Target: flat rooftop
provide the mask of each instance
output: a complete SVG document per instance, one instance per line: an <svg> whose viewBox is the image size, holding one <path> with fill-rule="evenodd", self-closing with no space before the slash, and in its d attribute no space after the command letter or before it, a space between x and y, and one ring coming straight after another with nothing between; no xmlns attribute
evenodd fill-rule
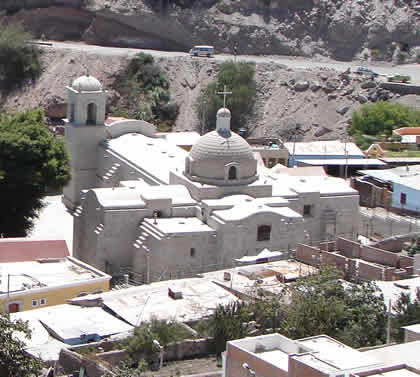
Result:
<svg viewBox="0 0 420 377"><path fill-rule="evenodd" d="M350 370L377 366L382 363L374 358L374 357L358 351L339 342L325 335L322 335L298 340L299 344L303 345L313 351L312 353L303 355L296 356L299 360L312 367L325 373L333 373L342 370Z"/></svg>
<svg viewBox="0 0 420 377"><path fill-rule="evenodd" d="M362 353L379 360L387 363L402 364L406 364L416 368L420 368L420 361L419 357L420 353L420 341L415 341L411 342L398 344L376 348Z"/></svg>
<svg viewBox="0 0 420 377"><path fill-rule="evenodd" d="M81 297L71 300L73 302L102 299L105 307L111 310L126 321L135 326L143 322L148 321L153 317L184 322L195 321L212 314L215 308L220 304L225 305L239 299L223 288L216 285L208 279L202 278L191 278L169 281L157 282L146 285ZM182 299L173 299L168 296L168 288L182 292Z"/></svg>
<svg viewBox="0 0 420 377"><path fill-rule="evenodd" d="M156 228L160 231L166 234L189 233L195 233L204 232L215 233L215 231L210 227L197 218L193 217L186 218L184 217L177 217L173 218L161 218L153 219L145 218L144 222Z"/></svg>
<svg viewBox="0 0 420 377"><path fill-rule="evenodd" d="M107 275L83 263L76 262L70 258L61 258L59 259L49 259L44 262L40 261L33 261L9 263L0 263L0 269L2 277L0 284L0 294L15 293L26 290L65 285L70 285L74 283L91 280L102 277L106 277Z"/></svg>
<svg viewBox="0 0 420 377"><path fill-rule="evenodd" d="M284 277L286 281L292 281L298 278L314 274L317 270L316 268L296 261L288 260L283 260L266 263L247 265L239 265L233 268L204 273L202 275L206 278L228 288L231 288L238 292L251 296L255 294L255 286L271 294L275 295L280 293L286 285L276 278L279 273ZM232 280L225 280L225 273L230 274Z"/></svg>
<svg viewBox="0 0 420 377"><path fill-rule="evenodd" d="M129 133L118 137L114 139L109 140L108 148L120 156L129 161L141 171L145 171L163 183L169 184L170 171L177 171L182 172L185 164L185 157L189 154L185 150L169 142L163 138L152 138L141 134L133 133Z"/></svg>

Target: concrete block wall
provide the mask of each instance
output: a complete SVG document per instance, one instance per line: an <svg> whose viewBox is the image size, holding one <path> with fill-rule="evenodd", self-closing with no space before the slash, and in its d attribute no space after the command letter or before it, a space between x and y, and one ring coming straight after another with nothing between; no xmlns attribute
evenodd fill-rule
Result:
<svg viewBox="0 0 420 377"><path fill-rule="evenodd" d="M340 252L341 253L347 257L354 258L359 258L361 253L361 245L357 242L349 240L339 237L336 241L336 247Z"/></svg>

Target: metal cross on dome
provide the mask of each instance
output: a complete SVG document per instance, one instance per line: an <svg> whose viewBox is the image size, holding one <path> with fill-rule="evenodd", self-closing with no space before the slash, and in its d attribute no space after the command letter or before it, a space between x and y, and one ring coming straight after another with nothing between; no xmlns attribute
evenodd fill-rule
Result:
<svg viewBox="0 0 420 377"><path fill-rule="evenodd" d="M224 86L224 90L222 92L218 92L216 93L224 96L224 109L226 106L226 97L227 95L231 95L233 93L231 92L227 92L227 88L225 84Z"/></svg>

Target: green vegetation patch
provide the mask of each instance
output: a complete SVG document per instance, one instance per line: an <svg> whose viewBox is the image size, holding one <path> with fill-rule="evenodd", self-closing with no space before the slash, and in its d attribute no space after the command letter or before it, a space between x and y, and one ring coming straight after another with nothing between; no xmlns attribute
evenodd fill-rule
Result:
<svg viewBox="0 0 420 377"><path fill-rule="evenodd" d="M30 34L26 32L22 26L18 24L10 24L6 25L4 20L0 19L0 90L5 91L9 91L21 85L24 81L29 79L34 80L40 75L42 70L41 59L41 50L35 44L27 43L33 38Z"/></svg>
<svg viewBox="0 0 420 377"><path fill-rule="evenodd" d="M131 60L126 68L116 81L116 88L121 95L121 98L116 106L113 107L112 112L114 116L121 116L133 119L141 119L154 124L158 126L159 132L171 131L178 114L178 105L170 100L170 85L167 78L156 63L151 55L143 53L139 53Z"/></svg>
<svg viewBox="0 0 420 377"><path fill-rule="evenodd" d="M0 113L0 189L2 193L0 200L0 205L2 212L0 219L0 227L2 234L6 237L23 237L32 228L34 219L38 216L38 212L43 206L42 200L48 189L59 190L69 182L71 176L69 164L69 157L63 140L58 138L45 127L44 120L44 112L40 109L34 109L19 113Z"/></svg>
<svg viewBox="0 0 420 377"><path fill-rule="evenodd" d="M379 140L392 136L392 130L404 127L420 126L420 111L405 105L380 101L373 104L367 104L362 106L359 111L353 112L351 126L349 131L360 148L367 149L373 140Z"/></svg>
<svg viewBox="0 0 420 377"><path fill-rule="evenodd" d="M409 83L411 81L411 77L406 75L395 75L393 76L388 78L388 81L391 82Z"/></svg>
<svg viewBox="0 0 420 377"><path fill-rule="evenodd" d="M278 332L292 339L296 339L323 334L328 335L352 347L370 346L380 344L385 341L385 325L386 309L383 298L373 283L349 284L342 281L342 273L334 267L323 267L319 274L298 281L286 287L281 294L276 296L265 295L261 291L255 301L240 303L235 303L225 306L218 306L210 321L206 323L208 335L214 337L215 351L219 353L225 350L226 341L243 337Z"/></svg>
<svg viewBox="0 0 420 377"><path fill-rule="evenodd" d="M134 336L127 341L126 348L132 356L140 354L147 356L149 356L159 351L153 341L157 340L160 345L164 347L170 343L193 338L193 335L185 327L178 323L165 320L159 320L153 317L151 321L146 323L141 326L136 328L134 332Z"/></svg>
<svg viewBox="0 0 420 377"><path fill-rule="evenodd" d="M226 105L230 110L232 114L231 123L231 129L236 131L240 128L247 128L247 122L254 108L256 93L255 68L255 63L241 62L237 63L231 62L226 62L220 65L216 80L210 83L199 96L196 107L199 118L203 123L201 128L206 132L215 129L216 125L216 112L223 106L224 102L223 95L216 93L223 90L226 85L226 90L232 92L232 95L228 95L226 101Z"/></svg>

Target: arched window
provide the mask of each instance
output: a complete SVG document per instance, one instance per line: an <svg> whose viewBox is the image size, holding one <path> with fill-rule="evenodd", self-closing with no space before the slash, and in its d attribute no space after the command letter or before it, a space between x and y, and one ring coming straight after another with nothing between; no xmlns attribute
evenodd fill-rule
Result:
<svg viewBox="0 0 420 377"><path fill-rule="evenodd" d="M235 166L231 166L229 169L228 174L228 178L229 180L233 180L237 179L237 168Z"/></svg>
<svg viewBox="0 0 420 377"><path fill-rule="evenodd" d="M258 225L257 236L257 241L266 241L270 240L271 232L271 226L269 225L260 225L259 227Z"/></svg>
<svg viewBox="0 0 420 377"><path fill-rule="evenodd" d="M96 121L97 107L95 103L89 103L87 107L87 117L86 124L96 124Z"/></svg>

